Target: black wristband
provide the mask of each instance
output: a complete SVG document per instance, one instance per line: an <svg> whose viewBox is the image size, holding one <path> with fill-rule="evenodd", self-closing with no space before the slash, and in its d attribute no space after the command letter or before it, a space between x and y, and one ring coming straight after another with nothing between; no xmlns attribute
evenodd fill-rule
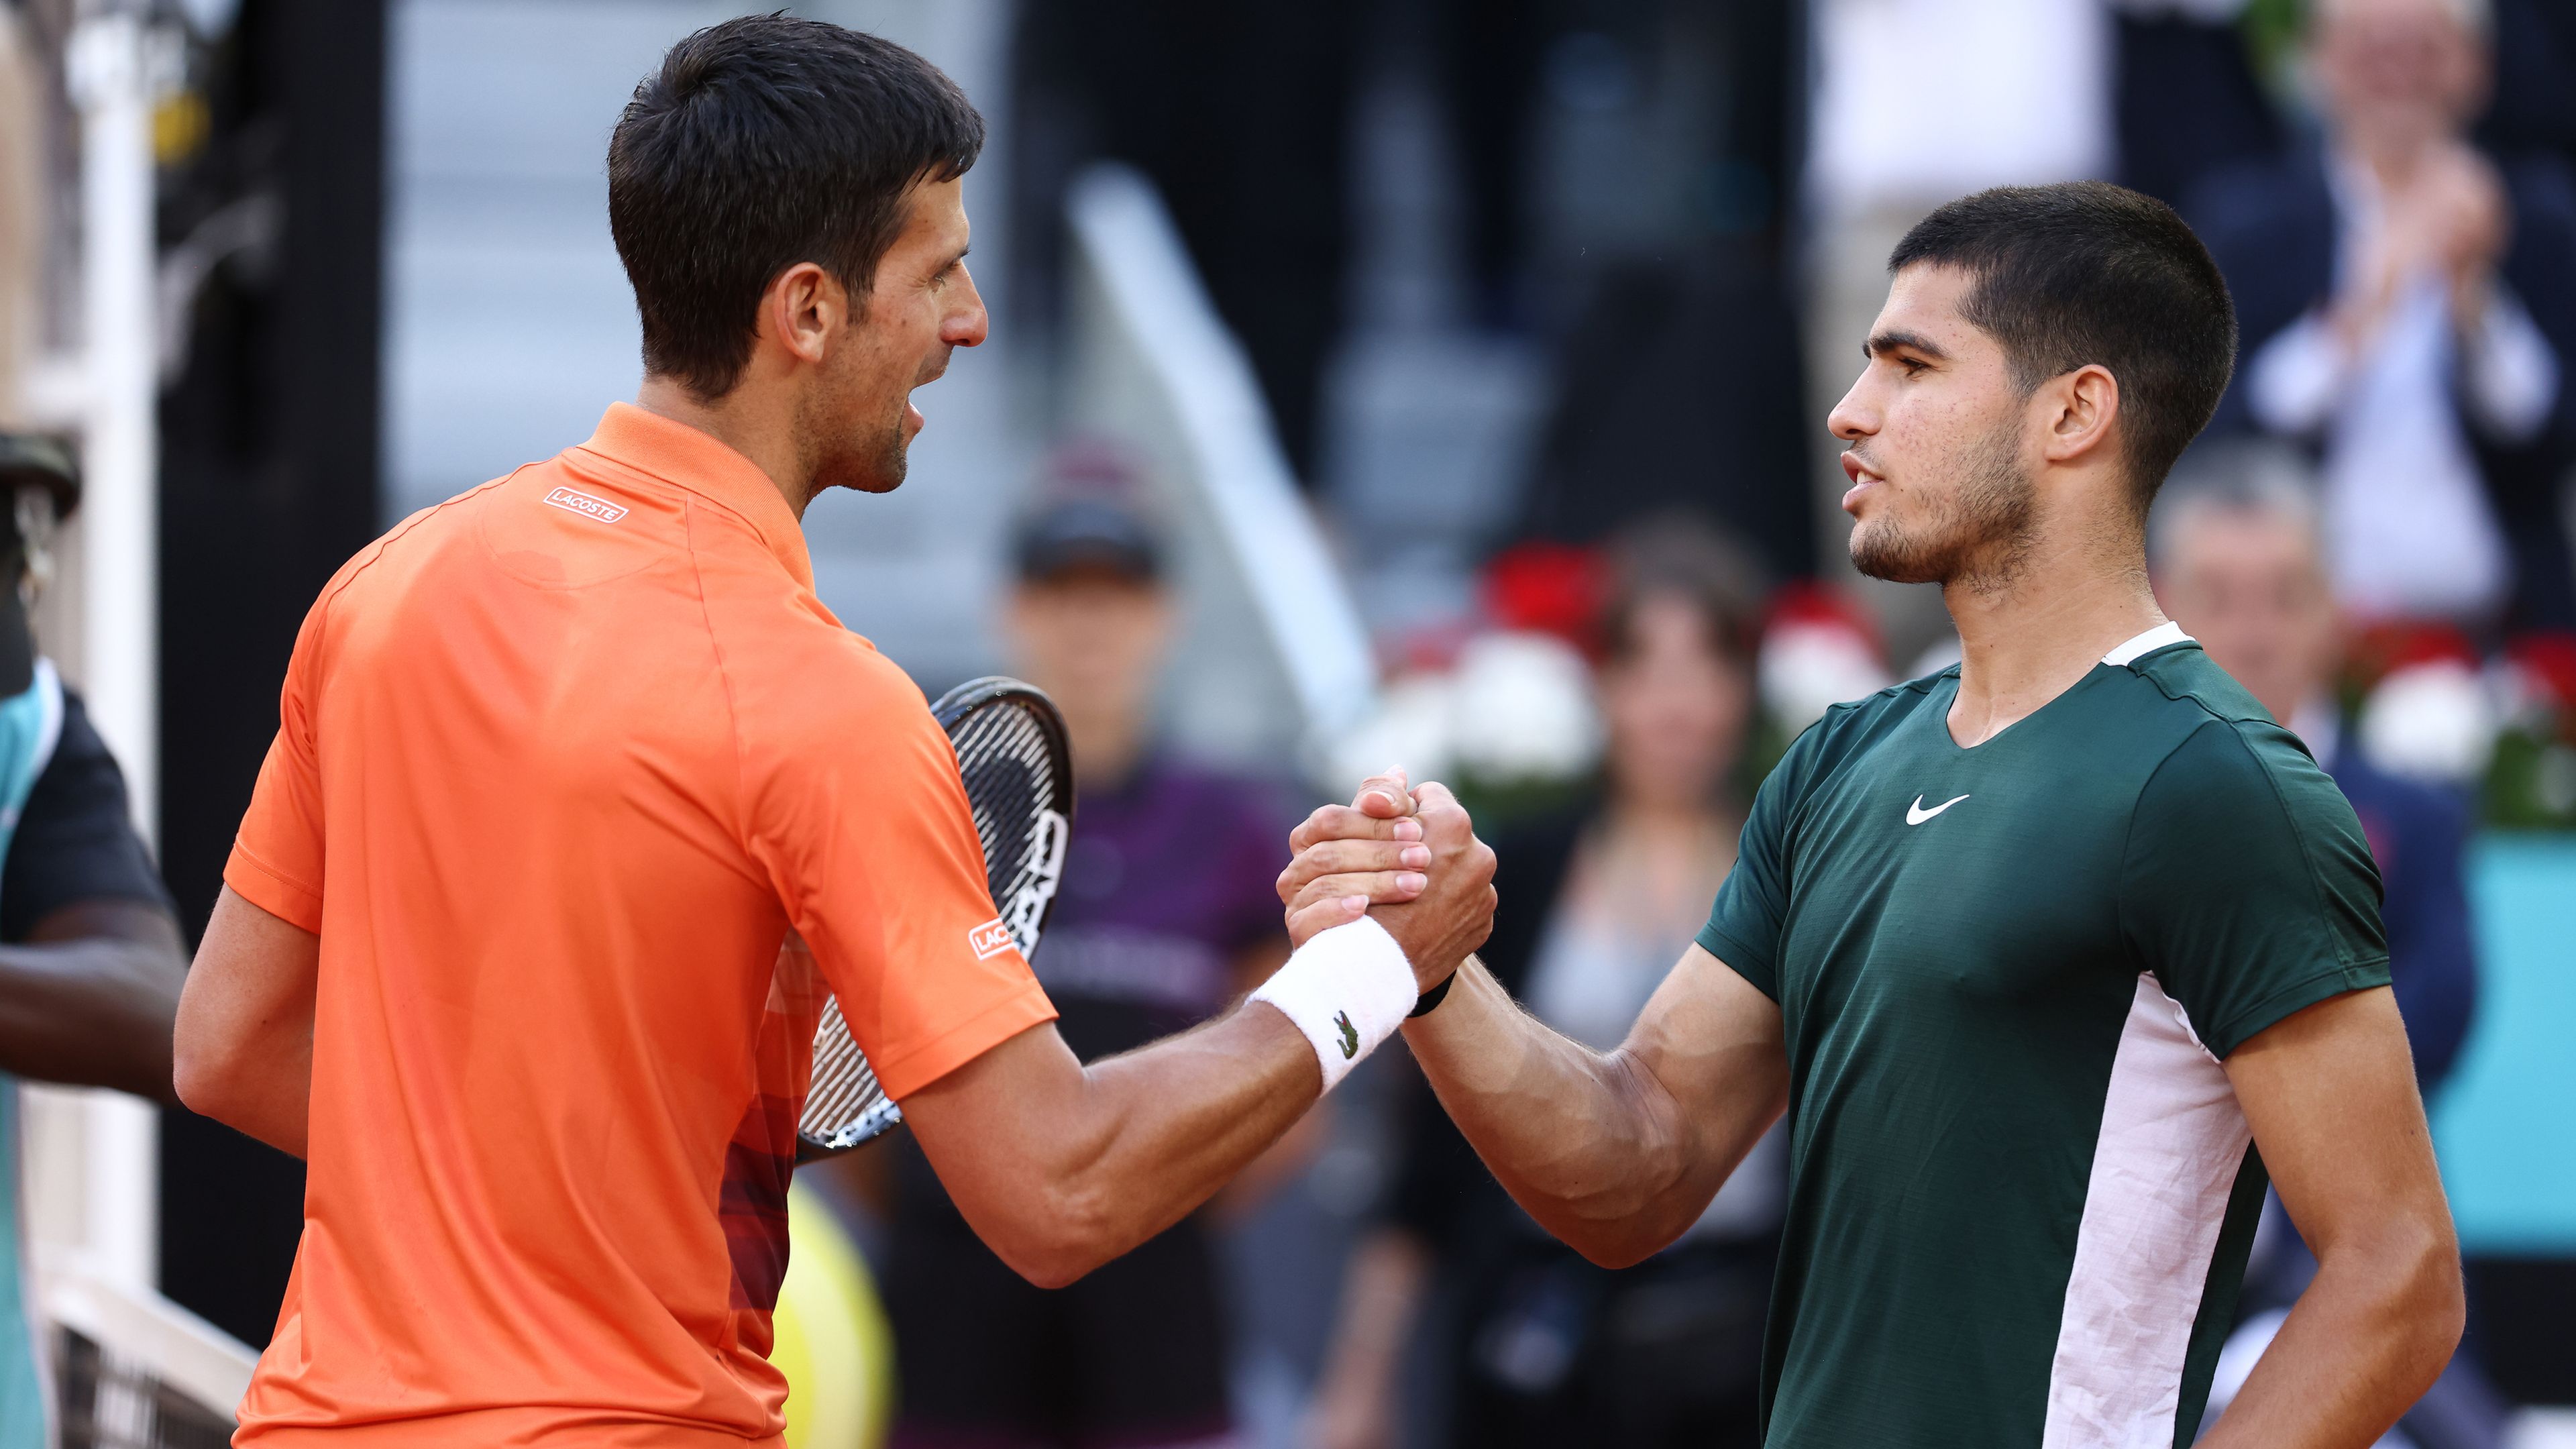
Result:
<svg viewBox="0 0 2576 1449"><path fill-rule="evenodd" d="M1420 994L1407 1019L1418 1018L1426 1015L1440 1004L1450 990L1456 979L1457 971L1454 971L1435 986Z"/></svg>

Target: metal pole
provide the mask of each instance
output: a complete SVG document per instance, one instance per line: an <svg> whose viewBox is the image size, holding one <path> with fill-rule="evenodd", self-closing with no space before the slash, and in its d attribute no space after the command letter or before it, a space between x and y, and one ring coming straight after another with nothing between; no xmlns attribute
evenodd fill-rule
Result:
<svg viewBox="0 0 2576 1449"><path fill-rule="evenodd" d="M71 94L81 116L82 272L86 395L83 426L82 657L78 674L92 719L123 767L137 827L148 842L157 836L157 337L155 329L154 159L151 142L152 80L147 63L147 31L137 11L101 3L87 9L70 38L66 59ZM89 1100L84 1244L99 1270L141 1287L157 1277L157 1115L148 1102L100 1091Z"/></svg>

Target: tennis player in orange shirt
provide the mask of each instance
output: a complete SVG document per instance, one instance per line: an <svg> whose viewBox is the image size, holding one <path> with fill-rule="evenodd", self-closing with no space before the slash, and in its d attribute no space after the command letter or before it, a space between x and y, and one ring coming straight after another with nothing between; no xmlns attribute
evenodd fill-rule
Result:
<svg viewBox="0 0 2576 1449"><path fill-rule="evenodd" d="M987 329L969 272L961 180L982 145L982 120L946 77L903 48L825 24L773 15L732 21L683 40L639 87L610 144L610 223L640 308L646 374L635 406L612 405L591 440L406 520L343 567L310 612L288 666L280 719L179 1012L176 1087L189 1106L310 1161L304 1233L277 1328L240 1410L239 1444L699 1446L778 1443L785 1383L766 1361L785 1243L797 1075L826 988L975 1231L1033 1282L1063 1284L1178 1220L1249 1162L1409 1012L1423 988L1407 961L1456 962L1487 929L1491 859L1455 809L1427 809L1398 861L1291 917L1302 948L1245 1006L1187 1035L1084 1068L1064 1045L1028 965L1003 944L954 755L916 687L817 601L799 519L823 489L893 490L923 419L908 399ZM819 982L779 967L791 929L810 947Z"/></svg>

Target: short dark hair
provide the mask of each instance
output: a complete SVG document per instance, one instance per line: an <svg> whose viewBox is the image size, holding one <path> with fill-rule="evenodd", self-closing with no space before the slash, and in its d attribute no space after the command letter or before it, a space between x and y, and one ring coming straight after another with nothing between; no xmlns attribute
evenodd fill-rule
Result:
<svg viewBox="0 0 2576 1449"><path fill-rule="evenodd" d="M801 262L815 262L861 296L905 221L905 198L916 182L953 180L972 166L984 142L984 121L959 88L921 56L879 37L781 13L738 18L703 29L671 46L658 70L640 81L614 132L607 157L611 232L636 296L646 371L676 379L702 399L722 396L733 388L751 354L759 298L780 272Z"/></svg>
<svg viewBox="0 0 2576 1449"><path fill-rule="evenodd" d="M2002 344L2015 381L2026 393L2048 380L2092 363L2106 368L2120 384L2122 421L2137 513L2143 518L2167 472L2211 418L2232 375L2237 346L2236 316L2223 276L2205 246L2168 205L2108 182L2079 182L2047 186L1994 188L1943 205L1908 232L1889 257L1891 274L1918 262L1959 267L1975 279L1963 315Z"/></svg>

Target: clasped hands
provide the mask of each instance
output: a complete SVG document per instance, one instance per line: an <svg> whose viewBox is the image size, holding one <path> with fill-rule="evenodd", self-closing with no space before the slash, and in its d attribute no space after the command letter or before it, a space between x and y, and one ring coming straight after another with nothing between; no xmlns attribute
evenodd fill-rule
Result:
<svg viewBox="0 0 2576 1449"><path fill-rule="evenodd" d="M1397 940L1424 991L1447 979L1490 933L1496 901L1494 852L1475 836L1468 814L1447 787L1429 781L1414 787L1399 767L1362 782L1352 804L1319 807L1289 837L1294 857L1277 881L1293 946L1324 930L1371 915Z"/></svg>

